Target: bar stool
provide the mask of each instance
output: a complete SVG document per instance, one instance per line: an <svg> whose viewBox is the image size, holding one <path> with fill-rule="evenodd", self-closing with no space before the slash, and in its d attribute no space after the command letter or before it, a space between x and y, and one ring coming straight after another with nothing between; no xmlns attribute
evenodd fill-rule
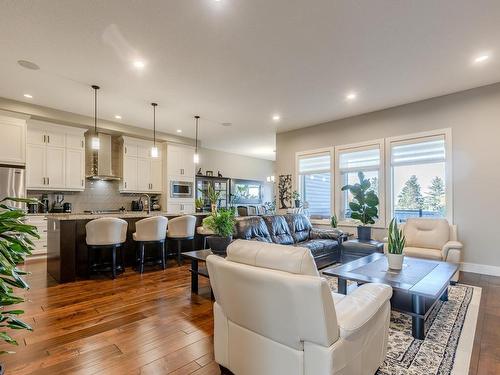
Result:
<svg viewBox="0 0 500 375"><path fill-rule="evenodd" d="M137 244L139 253L138 259L139 265L139 270L141 274L144 272L145 254L145 249L146 245L159 245L161 254L160 257L160 263L163 269L166 269L165 252L165 242L168 219L162 216L156 216L147 218L137 221L135 225L137 231L132 235Z"/></svg>
<svg viewBox="0 0 500 375"><path fill-rule="evenodd" d="M173 240L177 242L176 250L177 254L177 261L178 265L182 265L181 256L181 240L193 240L195 232L196 221L196 217L191 215L185 215L183 216L177 217L170 220L168 224L167 239Z"/></svg>
<svg viewBox="0 0 500 375"><path fill-rule="evenodd" d="M200 226L196 228L196 233L202 237L203 239L203 249L207 249L207 237L215 234L214 233L212 230L211 230L202 226Z"/></svg>
<svg viewBox="0 0 500 375"><path fill-rule="evenodd" d="M86 240L88 251L88 270L89 274L96 271L109 271L109 264L102 262L102 250L111 250L111 257L112 255L111 266L112 278L115 279L117 270L124 270L124 250L121 251L121 265L117 266L117 261L116 257L117 249L121 247L125 243L128 224L125 220L114 218L99 218L91 221L86 224ZM94 263L92 258L94 258L94 252L99 252L100 263Z"/></svg>

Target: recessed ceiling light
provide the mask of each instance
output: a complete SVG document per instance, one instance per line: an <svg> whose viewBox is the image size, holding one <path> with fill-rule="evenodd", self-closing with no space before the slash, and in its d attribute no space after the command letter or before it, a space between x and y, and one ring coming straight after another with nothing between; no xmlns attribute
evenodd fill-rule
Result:
<svg viewBox="0 0 500 375"><path fill-rule="evenodd" d="M272 119L275 121L279 121L281 118L281 116L277 114L276 114L272 116Z"/></svg>
<svg viewBox="0 0 500 375"><path fill-rule="evenodd" d="M353 92L352 93L348 93L346 96L346 99L349 100L353 100L357 98L357 94Z"/></svg>
<svg viewBox="0 0 500 375"><path fill-rule="evenodd" d="M30 94L24 94L24 97L32 99L30 98L32 98L34 97Z"/></svg>
<svg viewBox="0 0 500 375"><path fill-rule="evenodd" d="M114 116L116 120L117 118L118 120L122 119L122 116L120 115L116 115Z"/></svg>
<svg viewBox="0 0 500 375"><path fill-rule="evenodd" d="M39 70L40 68L38 65L30 61L24 60L18 60L17 62L21 67L32 70Z"/></svg>
<svg viewBox="0 0 500 375"><path fill-rule="evenodd" d="M181 129L177 129L176 132L178 133L182 133L182 130Z"/></svg>
<svg viewBox="0 0 500 375"><path fill-rule="evenodd" d="M479 63L484 62L489 59L490 56L486 54L484 54L479 56L474 59L474 63Z"/></svg>
<svg viewBox="0 0 500 375"><path fill-rule="evenodd" d="M133 62L133 66L138 69L143 69L145 66L145 62L141 60L137 60Z"/></svg>

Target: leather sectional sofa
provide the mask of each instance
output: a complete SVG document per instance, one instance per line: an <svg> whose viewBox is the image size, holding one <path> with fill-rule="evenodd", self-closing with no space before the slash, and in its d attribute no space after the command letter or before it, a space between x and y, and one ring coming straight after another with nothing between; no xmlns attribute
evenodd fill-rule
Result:
<svg viewBox="0 0 500 375"><path fill-rule="evenodd" d="M251 240L308 248L313 256L318 268L322 268L326 266L339 261L340 257L340 245L343 233L339 230L322 230L313 228L308 218L302 214L288 214L284 215L274 215L258 216L238 217L236 223L234 237L240 239Z"/></svg>

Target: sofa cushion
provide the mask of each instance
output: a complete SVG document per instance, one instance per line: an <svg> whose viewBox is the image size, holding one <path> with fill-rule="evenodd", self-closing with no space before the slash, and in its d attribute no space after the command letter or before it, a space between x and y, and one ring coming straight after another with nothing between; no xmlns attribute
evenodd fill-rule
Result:
<svg viewBox="0 0 500 375"><path fill-rule="evenodd" d="M295 244L295 246L308 248L315 257L330 253L335 250L338 246L338 242L334 240L328 239L315 239L311 240L305 241Z"/></svg>
<svg viewBox="0 0 500 375"><path fill-rule="evenodd" d="M303 214L286 214L285 218L287 222L292 236L295 243L305 241L309 239L310 233L312 226L308 218Z"/></svg>
<svg viewBox="0 0 500 375"><path fill-rule="evenodd" d="M257 216L253 216L249 217L242 217L236 218L235 229L235 237L238 238L248 240L253 240L265 242L272 242L270 234L264 221L261 217Z"/></svg>
<svg viewBox="0 0 500 375"><path fill-rule="evenodd" d="M442 251L440 250L427 248L413 247L405 247L404 250L404 254L410 257L414 257L421 258L436 260L442 260Z"/></svg>
<svg viewBox="0 0 500 375"><path fill-rule="evenodd" d="M246 264L252 266L272 269L302 275L319 276L316 265L310 251L305 248L265 243L256 244L254 241L236 240L231 243L228 247L226 260L233 262Z"/></svg>
<svg viewBox="0 0 500 375"><path fill-rule="evenodd" d="M290 229L286 221L284 216L280 215L270 215L268 216L262 216L265 222L272 241L277 244L288 245L294 244L294 240L291 234Z"/></svg>
<svg viewBox="0 0 500 375"><path fill-rule="evenodd" d="M448 241L450 236L450 227L448 221L445 219L431 219L409 218L404 226L404 232L406 239L406 246L411 247L428 248L441 250Z"/></svg>

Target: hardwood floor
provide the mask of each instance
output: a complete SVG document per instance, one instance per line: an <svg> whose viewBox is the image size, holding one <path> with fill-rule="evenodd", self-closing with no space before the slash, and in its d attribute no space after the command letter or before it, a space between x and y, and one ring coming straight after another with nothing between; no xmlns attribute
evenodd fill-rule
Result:
<svg viewBox="0 0 500 375"><path fill-rule="evenodd" d="M32 289L25 294L30 301L23 304L24 320L33 325L34 332L14 331L19 344L14 355L3 355L0 359L7 368L6 374L176 374L220 374L219 369L213 359L213 328L212 305L207 279L202 280L201 296L191 295L188 266L176 267L172 261L166 271L145 272L142 276L131 269L114 281L104 276L94 280L58 285L47 276L44 262L31 262L24 267L33 273L27 277ZM500 278L462 272L462 282L482 287L482 297L469 374L477 375L500 374ZM1 344L1 349L8 348Z"/></svg>

